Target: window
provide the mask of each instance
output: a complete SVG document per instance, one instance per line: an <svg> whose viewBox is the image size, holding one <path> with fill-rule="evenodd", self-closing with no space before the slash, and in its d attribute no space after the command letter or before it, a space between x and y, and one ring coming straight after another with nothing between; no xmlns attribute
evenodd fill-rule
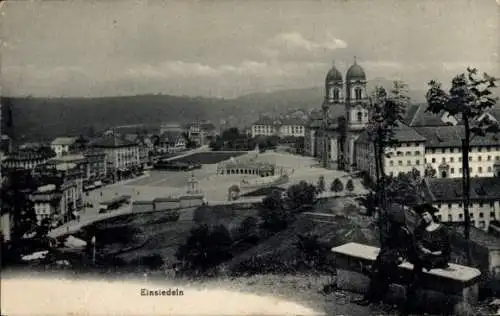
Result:
<svg viewBox="0 0 500 316"><path fill-rule="evenodd" d="M411 161L409 160L407 160L407 165L410 166L411 165Z"/></svg>
<svg viewBox="0 0 500 316"><path fill-rule="evenodd" d="M487 158L488 161L491 161L491 157L492 159L491 155L488 155Z"/></svg>
<svg viewBox="0 0 500 316"><path fill-rule="evenodd" d="M480 146L477 150L478 152L482 152L482 148Z"/></svg>
<svg viewBox="0 0 500 316"><path fill-rule="evenodd" d="M452 208L452 204L448 204L448 208L451 209Z"/></svg>
<svg viewBox="0 0 500 316"><path fill-rule="evenodd" d="M420 161L418 160L416 160L415 163L416 165L420 165Z"/></svg>
<svg viewBox="0 0 500 316"><path fill-rule="evenodd" d="M490 217L491 219L495 219L495 212L490 212Z"/></svg>
<svg viewBox="0 0 500 316"><path fill-rule="evenodd" d="M392 177L394 176L394 172L391 171L390 174L391 178Z"/></svg>
<svg viewBox="0 0 500 316"><path fill-rule="evenodd" d="M484 215L481 211L479 214L479 218L483 218L484 216Z"/></svg>
<svg viewBox="0 0 500 316"><path fill-rule="evenodd" d="M491 201L490 203L490 207L494 207L494 201Z"/></svg>
<svg viewBox="0 0 500 316"><path fill-rule="evenodd" d="M442 148L441 151L443 154L446 152L445 148Z"/></svg>
<svg viewBox="0 0 500 316"><path fill-rule="evenodd" d="M478 156L478 161L482 161L482 157L480 156Z"/></svg>
<svg viewBox="0 0 500 316"><path fill-rule="evenodd" d="M338 87L337 89L336 87L333 91L333 98L334 100L338 100L340 99L340 95Z"/></svg>
<svg viewBox="0 0 500 316"><path fill-rule="evenodd" d="M479 202L479 207L483 207L483 202Z"/></svg>
<svg viewBox="0 0 500 316"><path fill-rule="evenodd" d="M473 168L471 166L470 171L470 173L473 173Z"/></svg>
<svg viewBox="0 0 500 316"><path fill-rule="evenodd" d="M487 152L490 152L491 149L492 148L488 147L486 148Z"/></svg>
<svg viewBox="0 0 500 316"><path fill-rule="evenodd" d="M389 162L390 166L393 166L394 164L393 160L390 160Z"/></svg>
<svg viewBox="0 0 500 316"><path fill-rule="evenodd" d="M424 158L424 164L428 163L427 162L427 158Z"/></svg>
<svg viewBox="0 0 500 316"><path fill-rule="evenodd" d="M444 156L442 159L443 164L444 163L446 162L446 158Z"/></svg>
<svg viewBox="0 0 500 316"><path fill-rule="evenodd" d="M438 213L437 217L440 222L442 220L442 216L439 214Z"/></svg>
<svg viewBox="0 0 500 316"><path fill-rule="evenodd" d="M435 154L435 149L433 149L431 150L432 154Z"/></svg>
<svg viewBox="0 0 500 316"><path fill-rule="evenodd" d="M358 122L362 122L362 112L358 112L357 114L357 118Z"/></svg>
<svg viewBox="0 0 500 316"><path fill-rule="evenodd" d="M415 151L415 155L418 156L420 155L420 151Z"/></svg>
<svg viewBox="0 0 500 316"><path fill-rule="evenodd" d="M495 156L495 160L497 161L500 160L500 156Z"/></svg>
<svg viewBox="0 0 500 316"><path fill-rule="evenodd" d="M482 167L478 167L478 173L482 173Z"/></svg>
<svg viewBox="0 0 500 316"><path fill-rule="evenodd" d="M452 215L450 213L448 216L448 221L451 222L453 221Z"/></svg>
<svg viewBox="0 0 500 316"><path fill-rule="evenodd" d="M460 162L462 162L462 157L459 157L458 160Z"/></svg>
<svg viewBox="0 0 500 316"><path fill-rule="evenodd" d="M432 158L432 163L435 163L436 161L436 159L434 158Z"/></svg>
<svg viewBox="0 0 500 316"><path fill-rule="evenodd" d="M411 152L408 151L408 153L407 151L405 155L407 156L411 156Z"/></svg>
<svg viewBox="0 0 500 316"><path fill-rule="evenodd" d="M459 168L459 173L462 173L462 168Z"/></svg>
<svg viewBox="0 0 500 316"><path fill-rule="evenodd" d="M472 161L472 157L470 155L469 157L469 161Z"/></svg>
<svg viewBox="0 0 500 316"><path fill-rule="evenodd" d="M437 208L440 209L441 208L441 204L437 204Z"/></svg>
<svg viewBox="0 0 500 316"><path fill-rule="evenodd" d="M454 168L450 168L450 173L453 174L454 174L455 170L454 172Z"/></svg>
<svg viewBox="0 0 500 316"><path fill-rule="evenodd" d="M459 219L462 220L463 218L463 214L459 214Z"/></svg>
<svg viewBox="0 0 500 316"><path fill-rule="evenodd" d="M492 167L490 166L487 168L488 172L492 172Z"/></svg>
<svg viewBox="0 0 500 316"><path fill-rule="evenodd" d="M454 157L450 157L450 162L454 162Z"/></svg>
<svg viewBox="0 0 500 316"><path fill-rule="evenodd" d="M404 165L403 164L403 163L400 159L398 162L399 167L400 166Z"/></svg>
<svg viewBox="0 0 500 316"><path fill-rule="evenodd" d="M355 98L356 100L360 100L362 97L362 89L358 87L359 88L355 88Z"/></svg>

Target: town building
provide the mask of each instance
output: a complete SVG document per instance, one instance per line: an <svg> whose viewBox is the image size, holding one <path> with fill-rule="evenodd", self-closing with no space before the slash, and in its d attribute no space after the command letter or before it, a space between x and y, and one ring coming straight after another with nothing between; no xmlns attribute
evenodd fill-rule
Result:
<svg viewBox="0 0 500 316"><path fill-rule="evenodd" d="M303 119L299 118L293 118L273 119L268 117L262 116L259 120L252 124L250 132L251 137L264 136L292 137L304 137L307 121Z"/></svg>
<svg viewBox="0 0 500 316"><path fill-rule="evenodd" d="M35 210L39 224L44 218L49 218L52 224L64 222L78 217L80 212L83 208L83 189L86 169L81 166L84 166L84 158L79 161L75 158L74 162L52 160L36 168L32 173L41 180L41 184L36 191L31 193L30 197L34 204Z"/></svg>
<svg viewBox="0 0 500 316"><path fill-rule="evenodd" d="M164 153L173 153L182 151L186 149L186 141L181 131L175 130L168 130L160 135L159 140L159 152Z"/></svg>
<svg viewBox="0 0 500 316"><path fill-rule="evenodd" d="M470 202L469 209L472 225L483 230L488 230L490 222L500 219L500 177L476 177L471 179ZM438 218L444 222L464 222L463 205L463 190L461 178L424 178L424 195L427 200L439 209Z"/></svg>
<svg viewBox="0 0 500 316"><path fill-rule="evenodd" d="M193 122L195 123L188 124L185 129L189 140L190 140L199 146L206 145L211 141L217 137L218 133L216 128L213 123L207 122Z"/></svg>
<svg viewBox="0 0 500 316"><path fill-rule="evenodd" d="M87 168L86 179L93 181L97 180L98 181L103 179L106 177L107 171L106 154L103 150L88 149L81 154L86 158L87 162Z"/></svg>
<svg viewBox="0 0 500 316"><path fill-rule="evenodd" d="M29 150L19 150L12 153L2 158L2 168L9 169L33 169L37 166L44 163L50 159L51 157L49 153L37 151Z"/></svg>
<svg viewBox="0 0 500 316"><path fill-rule="evenodd" d="M168 131L174 131L181 132L181 134L184 130L181 124L175 123L164 123L162 124L161 124L159 133L162 134Z"/></svg>
<svg viewBox="0 0 500 316"><path fill-rule="evenodd" d="M103 151L106 156L106 171L116 180L122 177L124 174L140 167L140 150L137 143L126 140L120 135L109 133L99 138L94 140L89 143L90 148Z"/></svg>
<svg viewBox="0 0 500 316"><path fill-rule="evenodd" d="M140 134L135 134L131 133L129 134L125 134L123 137L127 140L131 142L133 142L137 144L139 148L139 159L141 168L146 168L150 161L149 160L150 152L154 151L153 150L153 143L150 138L146 135Z"/></svg>
<svg viewBox="0 0 500 316"><path fill-rule="evenodd" d="M75 149L77 145L77 137L57 137L52 141L50 145L51 149L55 152L56 156L56 157L60 157L64 155L72 153Z"/></svg>
<svg viewBox="0 0 500 316"><path fill-rule="evenodd" d="M386 175L392 176L396 176L400 173L407 173L415 169L419 171L421 175L424 175L425 145L426 139L411 128L407 126L402 122L398 122L398 126L395 130L395 139L398 145L387 149L384 159L384 171ZM355 142L355 165L357 169L367 172L372 179L376 179L376 172L374 148L373 143L367 131L364 131Z"/></svg>

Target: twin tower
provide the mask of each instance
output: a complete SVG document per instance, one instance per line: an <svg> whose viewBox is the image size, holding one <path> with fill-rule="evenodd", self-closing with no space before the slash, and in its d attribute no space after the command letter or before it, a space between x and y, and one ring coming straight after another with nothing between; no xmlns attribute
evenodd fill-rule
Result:
<svg viewBox="0 0 500 316"><path fill-rule="evenodd" d="M362 67L358 65L355 57L354 64L349 67L344 81L341 73L334 64L327 74L325 81L325 97L322 109L327 110L335 106L345 106L345 115L347 124L352 128L364 128L368 122L368 111L367 107L368 101L366 86L367 81L365 72Z"/></svg>

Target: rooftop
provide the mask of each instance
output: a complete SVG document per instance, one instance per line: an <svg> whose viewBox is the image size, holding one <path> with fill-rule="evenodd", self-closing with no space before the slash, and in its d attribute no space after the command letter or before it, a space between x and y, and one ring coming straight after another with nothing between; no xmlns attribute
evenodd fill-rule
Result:
<svg viewBox="0 0 500 316"><path fill-rule="evenodd" d="M113 148L128 147L134 146L138 145L134 142L123 138L122 136L118 135L109 134L101 137L91 142L90 145L91 147L102 148Z"/></svg>
<svg viewBox="0 0 500 316"><path fill-rule="evenodd" d="M76 142L77 138L75 137L56 137L51 143L51 145L72 145Z"/></svg>
<svg viewBox="0 0 500 316"><path fill-rule="evenodd" d="M427 200L433 202L458 202L462 201L463 194L462 193L462 178L431 178L424 180L424 193ZM475 177L471 179L470 200L483 201L500 200L500 177Z"/></svg>
<svg viewBox="0 0 500 316"><path fill-rule="evenodd" d="M454 126L447 125L449 126L437 126L413 127L415 131L426 139L426 147L430 148L453 147L461 147L461 142L465 135L463 126L458 125ZM493 134L489 134L483 137L481 136L474 136L471 140L471 146L493 146L500 145L500 133Z"/></svg>

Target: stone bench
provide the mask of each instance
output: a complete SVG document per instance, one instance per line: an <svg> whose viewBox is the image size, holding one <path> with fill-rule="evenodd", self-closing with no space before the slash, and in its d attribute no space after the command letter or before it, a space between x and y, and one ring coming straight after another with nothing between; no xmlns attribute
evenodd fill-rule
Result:
<svg viewBox="0 0 500 316"><path fill-rule="evenodd" d="M424 278L422 281L422 287L417 294L416 300L425 302L425 304L432 304L434 300L438 304L443 303L455 305L464 303L472 305L476 303L478 298L478 286L481 273L478 269L450 263L448 269L435 269L428 271L424 271ZM335 257L335 262L337 273L337 288L343 290L361 293L365 293L368 289L370 280L369 275L370 268L374 263L380 250L379 248L357 243L348 243L331 249ZM397 284L393 284L387 296L389 300L401 301L405 298L406 292L406 285L410 282L413 272L413 264L404 262L398 266L398 273L400 280Z"/></svg>

